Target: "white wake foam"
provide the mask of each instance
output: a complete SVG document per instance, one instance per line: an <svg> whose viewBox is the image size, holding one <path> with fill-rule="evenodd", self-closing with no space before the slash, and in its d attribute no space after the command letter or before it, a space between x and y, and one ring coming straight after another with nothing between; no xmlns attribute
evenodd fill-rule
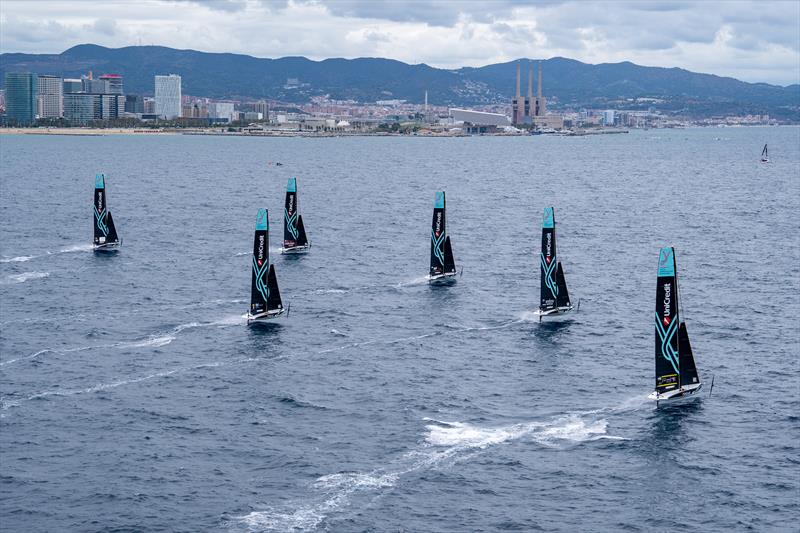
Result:
<svg viewBox="0 0 800 533"><path fill-rule="evenodd" d="M393 488L401 477L410 473L436 467L447 461L465 460L480 451L515 439L530 438L541 445L557 448L567 444L586 442L603 438L614 439L623 438L607 435L607 422L603 419L593 419L577 414L568 414L541 421L535 421L496 427L482 427L463 422L444 422L425 418L427 431L422 447L406 454L390 468L381 468L367 473L359 472L337 473L320 477L313 483L312 488L325 494L315 503L306 503L295 509L270 509L252 512L237 519L250 530L267 531L305 531L317 529L333 513L349 505L353 495L362 492L380 492Z"/></svg>
<svg viewBox="0 0 800 533"><path fill-rule="evenodd" d="M26 262L34 258L36 256L16 256L18 257L4 258L0 259L0 263L24 262Z"/></svg>
<svg viewBox="0 0 800 533"><path fill-rule="evenodd" d="M48 272L23 272L25 273L16 274L7 276L6 280L6 284L10 284L23 283L30 280L40 279L44 278L49 277L50 273Z"/></svg>

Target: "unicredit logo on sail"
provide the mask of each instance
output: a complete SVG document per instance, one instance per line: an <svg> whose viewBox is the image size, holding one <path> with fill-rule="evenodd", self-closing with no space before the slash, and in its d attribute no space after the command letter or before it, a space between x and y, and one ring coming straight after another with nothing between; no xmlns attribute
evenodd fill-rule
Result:
<svg viewBox="0 0 800 533"><path fill-rule="evenodd" d="M551 233L547 233L546 238L547 238L546 247L546 259L548 263L550 263L551 251L551 245L552 235Z"/></svg>
<svg viewBox="0 0 800 533"><path fill-rule="evenodd" d="M665 325L669 325L670 321L671 292L671 283L665 283L664 286L665 293L664 300L664 316L663 320Z"/></svg>

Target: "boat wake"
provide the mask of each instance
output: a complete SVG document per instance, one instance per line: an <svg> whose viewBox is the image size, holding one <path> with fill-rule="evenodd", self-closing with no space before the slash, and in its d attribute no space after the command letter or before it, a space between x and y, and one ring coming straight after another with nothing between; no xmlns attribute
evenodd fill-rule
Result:
<svg viewBox="0 0 800 533"><path fill-rule="evenodd" d="M14 284L23 283L30 280L40 279L44 278L49 277L50 273L48 272L23 272L25 273L16 274L7 276L3 284Z"/></svg>
<svg viewBox="0 0 800 533"><path fill-rule="evenodd" d="M392 465L367 472L343 472L319 477L310 487L318 494L312 503L306 503L294 509L269 509L251 512L236 518L236 524L250 531L304 531L317 529L335 513L344 511L360 495L379 496L395 487L402 477L429 469L447 467L470 458L483 451L513 440L528 439L548 448L559 449L599 440L626 440L622 437L607 434L607 420L575 412L542 420L497 427L482 427L463 422L445 422L424 418L426 433L419 447L403 455Z"/></svg>
<svg viewBox="0 0 800 533"><path fill-rule="evenodd" d="M370 345L377 344L388 345L415 341L440 335L446 335L476 331L486 331L504 329L520 323L522 320L516 319L496 325L478 326L464 326L449 324L445 325L445 329L428 333L410 336L387 340L375 339L350 343L318 351L317 354L325 354Z"/></svg>
<svg viewBox="0 0 800 533"><path fill-rule="evenodd" d="M11 400L4 398L0 398L0 411L5 411L13 407L19 407L22 403L56 396L71 396L99 392L116 388L124 385L135 384L166 376L207 368L214 368L255 361L258 359L249 357L230 361L216 361L171 369L153 373L138 377L97 384L86 388L66 389L56 389L39 392L19 399ZM0 418L5 418L7 413L1 413Z"/></svg>
<svg viewBox="0 0 800 533"><path fill-rule="evenodd" d="M179 334L185 330L203 327L221 327L244 324L245 320L239 315L231 315L215 321L202 323L196 322L181 324L167 331L154 334L135 340L83 346L68 348L46 348L29 355L0 362L0 367L22 361L33 360L47 353L56 354L65 354L90 350L113 349L146 348L156 348L165 346L176 340Z"/></svg>
<svg viewBox="0 0 800 533"><path fill-rule="evenodd" d="M92 244L76 244L74 245L70 245L55 251L48 251L43 254L35 255L23 255L12 257L8 257L0 258L0 264L4 263L25 262L38 258L53 255L76 252L91 251L93 248Z"/></svg>

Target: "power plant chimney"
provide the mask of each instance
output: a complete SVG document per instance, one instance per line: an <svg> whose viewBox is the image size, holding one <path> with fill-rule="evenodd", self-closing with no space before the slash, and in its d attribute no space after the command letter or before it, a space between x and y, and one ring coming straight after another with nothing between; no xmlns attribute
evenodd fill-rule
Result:
<svg viewBox="0 0 800 533"><path fill-rule="evenodd" d="M538 94L538 98L541 102L542 96L542 65L541 61L539 61L538 66L538 88L537 90Z"/></svg>
<svg viewBox="0 0 800 533"><path fill-rule="evenodd" d="M424 108L426 114L428 110L428 92L429 91L425 90L424 101Z"/></svg>
<svg viewBox="0 0 800 533"><path fill-rule="evenodd" d="M533 93L533 70L532 65L533 64L529 63L528 92L528 99L532 101Z"/></svg>
<svg viewBox="0 0 800 533"><path fill-rule="evenodd" d="M520 65L518 61L517 66L516 89L516 98L519 99L520 97Z"/></svg>

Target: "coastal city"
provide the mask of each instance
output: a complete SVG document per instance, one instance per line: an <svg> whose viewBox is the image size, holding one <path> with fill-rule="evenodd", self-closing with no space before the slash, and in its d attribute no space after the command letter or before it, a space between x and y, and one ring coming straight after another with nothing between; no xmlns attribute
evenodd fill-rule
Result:
<svg viewBox="0 0 800 533"><path fill-rule="evenodd" d="M541 134L578 135L626 132L630 129L675 128L694 126L724 126L775 125L780 123L768 115L748 114L730 116L694 117L659 111L659 98L627 98L617 102L614 108L574 108L560 103L557 98L544 96L545 83L541 62L516 62L516 89L506 101L466 108L443 106L428 101L428 90L421 95L422 104L395 98L366 102L333 99L326 95L309 97L305 103L263 99L222 100L183 94L181 74L154 75L152 94L132 94L125 91L124 76L114 73L96 74L89 71L77 78L63 78L57 75L26 72L5 72L5 89L0 90L0 125L17 131L78 133L87 129L132 132L166 132L253 135L330 135L399 134L455 136L464 135L518 135ZM309 85L299 77L286 78L285 90L291 90ZM527 90L521 90L523 71L527 71Z"/></svg>

